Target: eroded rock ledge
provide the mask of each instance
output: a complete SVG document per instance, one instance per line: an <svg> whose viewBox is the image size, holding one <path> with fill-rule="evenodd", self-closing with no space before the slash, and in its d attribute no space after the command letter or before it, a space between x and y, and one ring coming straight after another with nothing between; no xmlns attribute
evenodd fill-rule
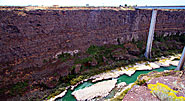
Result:
<svg viewBox="0 0 185 101"><path fill-rule="evenodd" d="M141 86L137 85L134 85L128 92L125 96L124 95L123 101L128 101L132 100L137 101L145 100L156 101L162 101L166 99L170 100L179 100L180 98L180 101L183 100L181 101L185 100L185 71L167 71L163 72L152 72L148 74L142 75L137 79L140 80L140 81L144 79L148 82L142 84ZM168 93L165 93L166 92Z"/></svg>

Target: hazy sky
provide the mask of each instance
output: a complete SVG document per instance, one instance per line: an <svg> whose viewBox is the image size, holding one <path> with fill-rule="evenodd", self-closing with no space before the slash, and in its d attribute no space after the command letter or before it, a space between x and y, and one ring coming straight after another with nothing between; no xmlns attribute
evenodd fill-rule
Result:
<svg viewBox="0 0 185 101"><path fill-rule="evenodd" d="M91 6L117 6L126 4L129 5L131 5L146 6L144 5L151 6L149 5L154 6L164 6L169 5L167 6L172 5L185 5L185 0L0 0L0 5L10 5L19 6L36 5L42 5L49 6L53 5L68 6L86 6L84 5L89 4Z"/></svg>

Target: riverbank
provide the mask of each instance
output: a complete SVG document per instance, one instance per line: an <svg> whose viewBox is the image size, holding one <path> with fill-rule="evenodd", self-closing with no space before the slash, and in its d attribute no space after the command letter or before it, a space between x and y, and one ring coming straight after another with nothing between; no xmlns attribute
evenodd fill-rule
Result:
<svg viewBox="0 0 185 101"><path fill-rule="evenodd" d="M105 73L103 73L90 77L89 80L93 80L91 81L96 82L101 81L106 79L117 78L121 75L124 75L125 74L129 76L133 75L135 72L139 70L139 71L144 70L150 70L158 68L160 68L160 66L166 66L173 65L177 66L177 62L178 62L177 60L173 61L172 60L179 58L180 58L180 54L173 56L166 57L168 58L162 57L158 60L160 61L150 62L144 62L136 63L135 65L131 65L123 67L121 67L118 69L109 71ZM81 83L77 83L80 84L84 82L79 82ZM74 88L74 86L70 86L73 88ZM86 81L88 80L87 78ZM74 85L77 86L79 85Z"/></svg>
<svg viewBox="0 0 185 101"><path fill-rule="evenodd" d="M176 66L178 65L178 61L177 60L173 61L171 60L174 60L176 58L180 59L180 56L182 55L178 54L174 56L170 56L166 58L164 57L159 58L159 61L151 62L145 62L137 63L134 65L130 65L123 67L117 68L119 69L112 70L108 72L103 73L90 77L91 80L92 78L92 82L95 82L103 80L112 78L116 78L120 76L121 75L125 74L129 76L130 76L136 72L134 71L141 70L150 70L158 68L162 67L160 66L167 67L171 65Z"/></svg>

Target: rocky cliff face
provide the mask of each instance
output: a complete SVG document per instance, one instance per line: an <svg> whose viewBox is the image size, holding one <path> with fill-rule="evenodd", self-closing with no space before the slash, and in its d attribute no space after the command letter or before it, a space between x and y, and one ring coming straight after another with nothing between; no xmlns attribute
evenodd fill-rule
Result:
<svg viewBox="0 0 185 101"><path fill-rule="evenodd" d="M141 33L140 34L135 31L139 29L139 21L138 17L140 12L145 12L143 11L118 11L102 10L104 11L96 10L87 10L82 11L80 10L78 11L0 11L1 19L0 17L1 27L0 33L1 35L1 43L0 47L1 55L0 60L2 64L9 64L16 65L24 63L28 66L28 62L32 64L29 66L37 66L37 65L41 66L44 58L48 59L54 56L57 52L61 51L65 51L77 49L84 50L92 44L98 45L109 44L117 44L116 38L122 38L121 40L126 42L132 40L133 38L137 39L141 38L145 35ZM144 26L148 26L150 17L150 11L145 11L147 15L139 15L142 16L146 16L144 19ZM147 30L147 28L142 26L141 28L146 28L143 30Z"/></svg>
<svg viewBox="0 0 185 101"><path fill-rule="evenodd" d="M48 10L34 10L32 11L0 11L0 53L0 61L3 66L11 65L15 66L19 65L25 67L36 66L40 66L43 64L43 60L46 59L52 58L57 52L73 50L77 49L82 51L90 46L90 45L117 44L117 39L120 39L121 43L133 40L146 40L148 32L150 22L151 14L151 10L143 10L127 11L119 10L121 11L109 10L68 10L64 11ZM185 11L159 11L157 17L156 32L165 33L165 32L169 33L178 32L184 32L185 26Z"/></svg>

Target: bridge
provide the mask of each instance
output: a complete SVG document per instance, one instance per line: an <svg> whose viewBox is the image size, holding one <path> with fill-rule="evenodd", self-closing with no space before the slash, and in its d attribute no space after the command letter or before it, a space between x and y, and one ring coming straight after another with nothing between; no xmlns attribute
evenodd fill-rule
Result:
<svg viewBox="0 0 185 101"><path fill-rule="evenodd" d="M185 5L183 6L137 6L133 8L137 9L185 9Z"/></svg>

